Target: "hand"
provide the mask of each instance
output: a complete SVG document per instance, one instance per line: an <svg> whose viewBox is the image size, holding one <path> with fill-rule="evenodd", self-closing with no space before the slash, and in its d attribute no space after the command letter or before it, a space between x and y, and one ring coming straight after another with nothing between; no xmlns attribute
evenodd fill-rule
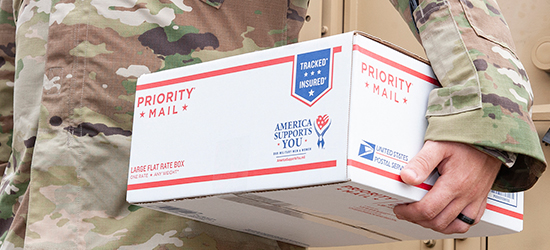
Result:
<svg viewBox="0 0 550 250"><path fill-rule="evenodd" d="M466 144L455 142L444 142L426 141L422 149L405 167L401 172L401 177L404 182L411 185L420 185L437 166L440 175L433 187L420 201L408 204L399 205L394 208L394 212L398 218L409 221L445 234L464 233L472 226L456 218L460 213L475 220L474 225L478 223L482 216L486 206L487 196L500 169L501 161Z"/></svg>

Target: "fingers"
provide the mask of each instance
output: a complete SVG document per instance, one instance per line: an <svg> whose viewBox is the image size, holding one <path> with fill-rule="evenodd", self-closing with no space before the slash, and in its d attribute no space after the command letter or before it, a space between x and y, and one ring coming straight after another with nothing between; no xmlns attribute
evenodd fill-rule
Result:
<svg viewBox="0 0 550 250"><path fill-rule="evenodd" d="M427 141L422 148L418 154L410 160L408 164L404 167L400 174L401 177L404 182L410 185L418 185L425 181L426 179L439 164L444 159L445 155L441 152L441 148L437 146L437 144L431 141Z"/></svg>
<svg viewBox="0 0 550 250"><path fill-rule="evenodd" d="M432 189L421 201L409 204L399 205L394 208L394 212L399 219L404 219L412 222L419 223L432 220L439 215L446 205L452 201L452 196L446 186L442 184L441 188L435 187L439 184L439 180ZM417 155L413 157L401 172L400 175L404 182L410 185L420 185L429 175L443 160L444 155L436 145L431 141L427 141Z"/></svg>
<svg viewBox="0 0 550 250"><path fill-rule="evenodd" d="M463 211L459 215L461 214L465 216L469 219L474 220L473 224L469 224L457 218L452 221L445 229L439 231L445 234L462 233L466 233L470 228L478 223L481 219L484 213L487 199L485 198L480 204L476 203L473 203L465 207Z"/></svg>
<svg viewBox="0 0 550 250"><path fill-rule="evenodd" d="M445 234L464 233L468 231L470 227L476 224L480 221L485 209L486 199L469 203L469 201L465 199L455 199L448 203L442 202L442 207L433 207L426 205L424 201L408 204L396 206L394 211L398 217L420 225ZM460 213L473 220L473 224L469 224L457 218Z"/></svg>
<svg viewBox="0 0 550 250"><path fill-rule="evenodd" d="M420 201L408 204L398 205L393 209L397 217L446 234L467 232L472 225L456 218L460 213L474 220L474 224L478 223L485 210L487 195L500 167L501 162L465 144L445 142L433 142L427 141L419 154L413 158L401 173L401 177L406 184L417 185L424 181L435 168L440 172L440 176L432 188Z"/></svg>
<svg viewBox="0 0 550 250"><path fill-rule="evenodd" d="M456 199L456 191L451 189L448 185L444 185L446 182L438 180L432 188L420 201L404 205L399 205L394 208L394 213L400 218L440 232L447 228L456 218L457 216L468 204L467 202L461 199ZM443 176L439 178L446 178Z"/></svg>

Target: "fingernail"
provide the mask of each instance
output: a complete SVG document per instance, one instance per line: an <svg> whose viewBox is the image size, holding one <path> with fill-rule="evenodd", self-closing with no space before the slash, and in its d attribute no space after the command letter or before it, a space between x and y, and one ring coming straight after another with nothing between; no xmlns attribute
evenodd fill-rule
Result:
<svg viewBox="0 0 550 250"><path fill-rule="evenodd" d="M414 170L410 169L403 169L402 172L403 172L407 175L409 175L412 179L416 180L418 177L417 173Z"/></svg>
<svg viewBox="0 0 550 250"><path fill-rule="evenodd" d="M401 220L404 218L399 215L400 214L395 214L397 218L397 219Z"/></svg>

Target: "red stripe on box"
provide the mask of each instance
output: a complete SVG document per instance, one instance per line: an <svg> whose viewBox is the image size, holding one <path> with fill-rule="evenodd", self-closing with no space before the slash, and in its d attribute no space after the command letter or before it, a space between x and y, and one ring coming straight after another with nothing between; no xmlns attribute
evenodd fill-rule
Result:
<svg viewBox="0 0 550 250"><path fill-rule="evenodd" d="M294 55L280 58L253 63L226 68L192 75L177 78L161 81L145 84L140 85L136 86L136 90L142 90L160 87L175 84L208 78L222 75L244 71L254 69L275 65L294 61Z"/></svg>
<svg viewBox="0 0 550 250"><path fill-rule="evenodd" d="M439 87L440 86L439 82L435 79L431 77L410 68L396 62L366 49L358 45L354 45L353 48L354 51L358 51L361 53L381 62L414 76L430 83Z"/></svg>
<svg viewBox="0 0 550 250"><path fill-rule="evenodd" d="M515 218L521 220L523 220L523 214L511 211L494 205L488 204L487 203L486 208L489 210L502 214Z"/></svg>
<svg viewBox="0 0 550 250"><path fill-rule="evenodd" d="M400 175L389 172L360 162L354 160L348 159L348 165L351 166L382 176L386 177L390 179L404 183L400 176ZM416 186L416 187L429 191L432 187L433 186L423 183L421 184Z"/></svg>
<svg viewBox="0 0 550 250"><path fill-rule="evenodd" d="M127 190L135 190L153 188L162 187L185 184L205 182L221 180L237 179L240 178L258 176L263 176L275 174L298 172L303 171L327 168L336 167L336 160L332 161L321 162L297 165L281 167L271 168L237 172L217 174L200 176L153 182L127 185Z"/></svg>

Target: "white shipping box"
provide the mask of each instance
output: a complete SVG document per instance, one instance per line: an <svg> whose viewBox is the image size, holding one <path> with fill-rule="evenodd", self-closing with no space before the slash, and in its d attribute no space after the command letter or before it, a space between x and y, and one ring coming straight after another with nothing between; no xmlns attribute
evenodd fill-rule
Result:
<svg viewBox="0 0 550 250"><path fill-rule="evenodd" d="M438 84L429 65L418 58L391 45L356 31L330 37L232 57L141 76L138 80L128 184L127 200L131 203L217 225L303 246L334 246L378 243L404 240L495 235L522 231L523 193L491 193L483 220L466 234L447 236L395 218L392 208L397 204L420 200L438 178L435 173L423 184L415 187L403 184L398 173L421 148L427 123L425 116L428 95Z"/></svg>

